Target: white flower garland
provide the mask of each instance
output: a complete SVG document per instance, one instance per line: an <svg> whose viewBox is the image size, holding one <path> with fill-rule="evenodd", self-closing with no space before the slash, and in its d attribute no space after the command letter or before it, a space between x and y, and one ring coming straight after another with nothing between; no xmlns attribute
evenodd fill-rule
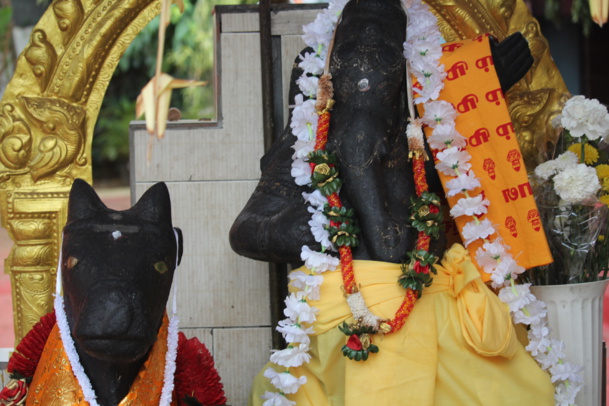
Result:
<svg viewBox="0 0 609 406"><path fill-rule="evenodd" d="M62 292L61 270L62 252L61 247L59 257L56 278L56 290L54 302L57 323L61 339L71 368L83 392L85 400L91 406L99 406L97 400L97 396L85 371L81 363L72 338L66 314ZM160 399L159 406L170 406L172 400L174 385L174 375L176 367L176 362L178 342L178 325L179 321L177 315L177 281L174 281L174 287L172 307L172 314L169 322L168 331L167 344L168 348L165 356L164 381ZM175 252L179 252L179 239L176 231L174 229L174 233L178 246ZM176 268L177 270L178 258L176 253Z"/></svg>
<svg viewBox="0 0 609 406"><path fill-rule="evenodd" d="M526 348L538 362L542 369L549 371L555 387L555 400L557 405L573 405L576 395L583 385L581 367L564 361L563 342L549 338L545 303L536 299L529 289L530 284L517 285L513 282L526 270L518 265L498 235L492 242L487 239L498 231L488 219L479 220L476 216L486 213L490 202L481 195L471 198L467 192L481 187L480 183L471 169L465 139L454 127L458 114L450 103L437 99L444 86L445 72L438 59L442 56L442 38L437 25L437 19L420 0L411 0L405 8L409 17L404 53L410 71L422 85L422 89L412 89L419 95L413 102L424 105L426 114L420 119L413 119L408 127L407 134L410 148L422 146L421 122L434 129L428 141L431 148L437 151L437 170L454 178L447 182L447 196L464 195L450 212L453 217L464 216L473 217L463 230L466 246L479 239L485 241L476 253L476 260L490 276L493 288L500 288L499 298L508 305L515 322L529 325L529 344ZM287 406L296 405L284 395L296 393L299 387L306 383L306 377L294 377L289 369L310 361L308 335L314 332L312 327L305 328L301 323L314 323L317 309L308 305L308 300L318 300L323 271L335 269L340 260L324 252L335 250L324 227L329 222L322 212L327 200L319 191L302 194L312 215L309 225L316 241L322 245L322 252L318 253L303 245L301 256L310 274L300 271L289 276L294 287L301 290L287 297L284 313L288 318L280 322L278 329L289 344L285 350L273 350L270 361L286 368L282 373L268 367L264 374L280 392L265 392L263 406ZM302 93L297 96L290 126L296 139L291 173L298 186L311 185L311 168L305 159L314 148L317 119L315 107L317 90L317 76L323 72L329 46L341 12L348 0L336 0L318 14L314 22L303 27L303 39L316 53L306 53L299 65L305 72L297 82ZM352 295L349 304L353 313L368 319L371 326L379 319L370 312L360 295Z"/></svg>

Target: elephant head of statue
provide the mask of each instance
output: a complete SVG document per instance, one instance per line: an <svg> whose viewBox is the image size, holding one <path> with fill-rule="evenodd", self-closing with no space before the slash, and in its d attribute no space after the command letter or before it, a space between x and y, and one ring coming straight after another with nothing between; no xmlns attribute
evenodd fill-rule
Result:
<svg viewBox="0 0 609 406"><path fill-rule="evenodd" d="M408 92L404 43L406 36L407 16L399 0L352 0L346 4L337 25L327 62L334 90L334 99L326 149L336 154L342 182L340 193L344 205L355 210L361 233L358 246L353 249L353 257L398 263L404 261L406 253L413 248L417 238L417 231L410 224L411 197L415 196L415 187L405 131L410 116L416 114L408 109L407 96ZM289 124L283 134L262 159L262 176L257 188L233 225L230 235L231 245L237 253L256 259L278 262L299 262L301 246L320 247L309 231L308 222L310 217L302 197L305 187L296 187L290 174L294 139ZM527 43L523 36L517 33L500 42L491 41L491 52L502 89L506 90L523 77L533 62ZM443 192L433 163L431 159L425 164L430 191L442 196ZM447 243L442 234L432 245L431 251L440 254ZM295 94L296 80L303 72L295 66L292 76L291 98ZM313 50L304 50L294 66Z"/></svg>

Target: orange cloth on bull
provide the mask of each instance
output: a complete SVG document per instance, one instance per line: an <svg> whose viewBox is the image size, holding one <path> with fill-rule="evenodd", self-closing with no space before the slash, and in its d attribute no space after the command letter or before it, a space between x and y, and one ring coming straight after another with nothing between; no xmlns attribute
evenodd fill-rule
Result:
<svg viewBox="0 0 609 406"><path fill-rule="evenodd" d="M84 400L82 389L73 373L59 333L58 325L56 324L50 334L44 349L30 387L26 401L26 406L34 405L55 406L89 406L88 402ZM133 383L127 396L117 406L131 406L158 405L159 403L164 382L165 357L167 350L168 320L165 316L156 341L152 348L148 357ZM172 406L178 405L173 401Z"/></svg>
<svg viewBox="0 0 609 406"><path fill-rule="evenodd" d="M467 150L471 156L472 170L480 180L481 187L468 193L472 197L483 192L490 204L486 217L494 224L505 244L511 248L510 252L520 265L527 269L552 262L552 258L528 178L526 169L500 84L493 65L488 34L476 38L444 44L440 62L444 64L447 75L438 99L451 103L459 113L455 121L456 130L467 139ZM466 223L473 220L465 215L454 219L460 235ZM476 250L483 244L480 239L467 246L474 262ZM447 199L451 208L464 195L460 194ZM438 173L446 191L446 183L451 177ZM487 282L491 276L484 272L481 277ZM431 136L431 128L424 128L427 137ZM423 115L423 106L418 104L419 114ZM496 233L488 238L493 240L497 237Z"/></svg>
<svg viewBox="0 0 609 406"><path fill-rule="evenodd" d="M349 339L336 327L344 321L352 321L351 311L341 292L343 282L340 269L325 272L319 300L308 302L319 310L310 345L311 362L289 369L295 377L306 376L307 381L296 393L286 395L299 406L343 406L376 405L456 406L471 405L508 406L554 406L554 390L548 374L542 370L518 340L507 307L482 281L465 248L456 244L446 252L431 286L425 289L401 330L383 337L373 334L372 339L380 351L369 356L368 360L357 362L343 357L341 348ZM354 260L353 267L362 294L370 310L381 318L392 318L404 298L404 289L396 282L401 274L401 265L376 261ZM254 380L249 406L261 406L264 402L260 395L277 391L263 373L267 367L281 368L269 362Z"/></svg>

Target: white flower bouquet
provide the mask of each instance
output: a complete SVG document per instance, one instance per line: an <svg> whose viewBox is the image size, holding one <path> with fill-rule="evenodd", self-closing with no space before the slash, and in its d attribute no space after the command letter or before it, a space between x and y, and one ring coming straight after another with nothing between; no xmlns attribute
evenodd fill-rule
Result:
<svg viewBox="0 0 609 406"><path fill-rule="evenodd" d="M566 102L561 115L556 119L563 131L557 147L556 157L541 164L535 168L533 183L535 187L540 216L545 228L554 260L553 264L532 269L528 274L533 284L542 285L590 282L606 277L609 260L609 247L607 243L607 216L609 201L609 142L609 116L607 108L594 99L587 99L582 96L574 96Z"/></svg>

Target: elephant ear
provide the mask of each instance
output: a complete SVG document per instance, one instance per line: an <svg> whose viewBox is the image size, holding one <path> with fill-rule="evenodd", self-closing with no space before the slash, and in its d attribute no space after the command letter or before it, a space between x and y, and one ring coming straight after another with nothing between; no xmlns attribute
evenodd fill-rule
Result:
<svg viewBox="0 0 609 406"><path fill-rule="evenodd" d="M68 208L68 223L75 221L98 216L101 212L105 212L108 210L95 191L87 182L81 179L75 179L70 192Z"/></svg>
<svg viewBox="0 0 609 406"><path fill-rule="evenodd" d="M143 221L156 223L162 226L172 227L171 214L171 203L168 188L164 182L158 182L147 190L129 211Z"/></svg>

